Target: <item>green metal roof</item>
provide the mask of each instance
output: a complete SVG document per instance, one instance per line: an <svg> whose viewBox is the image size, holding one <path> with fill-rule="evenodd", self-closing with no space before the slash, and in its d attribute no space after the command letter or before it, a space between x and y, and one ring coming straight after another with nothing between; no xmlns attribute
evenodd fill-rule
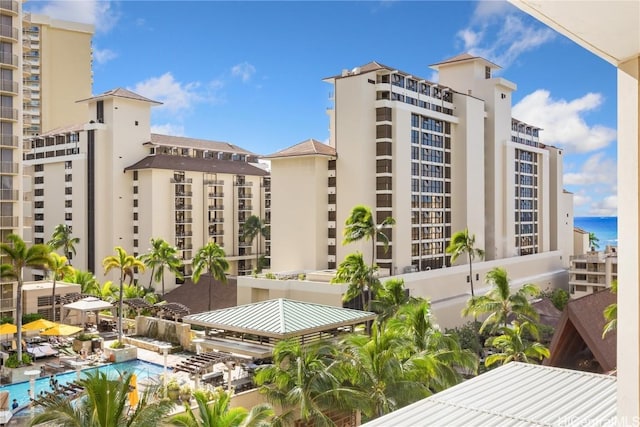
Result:
<svg viewBox="0 0 640 427"><path fill-rule="evenodd" d="M251 334L267 337L282 338L295 337L321 331L326 331L340 327L363 323L376 317L375 313L337 307L313 303L290 300L281 298L185 316L182 322L205 327Z"/></svg>

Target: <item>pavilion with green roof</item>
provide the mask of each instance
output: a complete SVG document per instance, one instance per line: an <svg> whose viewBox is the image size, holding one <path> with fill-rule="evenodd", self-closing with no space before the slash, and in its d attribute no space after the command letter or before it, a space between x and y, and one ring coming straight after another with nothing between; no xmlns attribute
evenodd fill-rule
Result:
<svg viewBox="0 0 640 427"><path fill-rule="evenodd" d="M309 343L320 339L333 337L344 332L352 332L376 318L376 313L280 298L185 316L183 322L205 329L203 346L230 353L238 354L257 359L270 357L274 345L279 341L287 339L298 339L303 343Z"/></svg>

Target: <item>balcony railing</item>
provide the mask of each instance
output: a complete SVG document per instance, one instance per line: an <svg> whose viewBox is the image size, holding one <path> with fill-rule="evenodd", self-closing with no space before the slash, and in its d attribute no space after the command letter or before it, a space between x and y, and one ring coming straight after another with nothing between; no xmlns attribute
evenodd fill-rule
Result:
<svg viewBox="0 0 640 427"><path fill-rule="evenodd" d="M1 107L0 110L0 118L5 119L13 120L17 120L18 118L18 110L14 108L8 107Z"/></svg>
<svg viewBox="0 0 640 427"><path fill-rule="evenodd" d="M18 56L16 55L4 52L0 52L0 63L7 65L12 65L10 66L17 67L18 65Z"/></svg>
<svg viewBox="0 0 640 427"><path fill-rule="evenodd" d="M204 185L224 185L224 180L205 180L203 181Z"/></svg>
<svg viewBox="0 0 640 427"><path fill-rule="evenodd" d="M0 216L0 227L5 228L14 228L18 227L19 220L18 217L12 216Z"/></svg>
<svg viewBox="0 0 640 427"><path fill-rule="evenodd" d="M1 0L0 3L0 9L7 11L10 11L16 14L19 12L19 6L17 1L11 0Z"/></svg>
<svg viewBox="0 0 640 427"><path fill-rule="evenodd" d="M223 192L210 192L209 194L208 192L208 197L211 198L221 198L225 195L224 194Z"/></svg>
<svg viewBox="0 0 640 427"><path fill-rule="evenodd" d="M5 147L13 147L17 148L19 145L19 137L14 135L0 135L0 146Z"/></svg>
<svg viewBox="0 0 640 427"><path fill-rule="evenodd" d="M9 39L17 40L19 32L17 28L9 25L0 25L0 37L11 38Z"/></svg>
<svg viewBox="0 0 640 427"><path fill-rule="evenodd" d="M192 197L193 193L194 192L188 191L178 191L180 192L176 192L176 196L179 197Z"/></svg>
<svg viewBox="0 0 640 427"><path fill-rule="evenodd" d="M224 210L224 206L222 205L209 205L208 208L210 211L223 210Z"/></svg>
<svg viewBox="0 0 640 427"><path fill-rule="evenodd" d="M210 218L209 221L210 224L215 224L224 222L224 218L220 217L213 217L215 218Z"/></svg>
<svg viewBox="0 0 640 427"><path fill-rule="evenodd" d="M2 189L4 190L0 190L0 200L7 201L18 201L19 199L19 192L18 190L14 190Z"/></svg>
<svg viewBox="0 0 640 427"><path fill-rule="evenodd" d="M179 217L175 218L175 223L180 224L191 224L193 220L192 218L186 218L188 217L181 218L177 218Z"/></svg>
<svg viewBox="0 0 640 427"><path fill-rule="evenodd" d="M18 83L12 80L8 80L4 79L0 81L0 90L2 91L11 93L16 94L18 93Z"/></svg>
<svg viewBox="0 0 640 427"><path fill-rule="evenodd" d="M5 174L17 174L19 169L19 167L18 163L8 162L0 162L0 173Z"/></svg>
<svg viewBox="0 0 640 427"><path fill-rule="evenodd" d="M253 182L251 181L240 181L236 180L234 183L235 186L252 186L253 184Z"/></svg>
<svg viewBox="0 0 640 427"><path fill-rule="evenodd" d="M173 178L169 181L172 183L176 183L180 184L181 183L185 183L189 184L192 183L192 178L180 179Z"/></svg>
<svg viewBox="0 0 640 427"><path fill-rule="evenodd" d="M193 206L189 204L177 204L179 205L175 205L175 210L183 210L187 211L188 210L192 210Z"/></svg>

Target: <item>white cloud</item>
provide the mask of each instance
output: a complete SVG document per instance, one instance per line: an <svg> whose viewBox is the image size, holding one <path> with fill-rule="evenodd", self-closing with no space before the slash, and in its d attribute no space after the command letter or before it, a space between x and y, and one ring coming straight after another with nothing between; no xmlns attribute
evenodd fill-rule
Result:
<svg viewBox="0 0 640 427"><path fill-rule="evenodd" d="M573 202L574 206L583 206L587 205L591 203L592 199L591 197L580 193L575 193L573 196Z"/></svg>
<svg viewBox="0 0 640 427"><path fill-rule="evenodd" d="M256 71L255 67L246 61L236 65L231 68L231 74L235 77L240 77L243 82L249 81Z"/></svg>
<svg viewBox="0 0 640 427"><path fill-rule="evenodd" d="M579 172L569 172L564 174L563 181L564 185L585 185L596 184L601 185L614 186L614 191L617 180L617 169L615 160L605 157L605 152L599 152L589 157L583 164Z"/></svg>
<svg viewBox="0 0 640 427"><path fill-rule="evenodd" d="M164 135L179 136L185 136L185 130L183 125L177 124L167 123L162 124L153 124L151 127L151 132Z"/></svg>
<svg viewBox="0 0 640 427"><path fill-rule="evenodd" d="M107 62L116 58L117 57L117 53L109 49L98 49L98 48L94 46L93 51L93 57L98 64L103 64Z"/></svg>
<svg viewBox="0 0 640 427"><path fill-rule="evenodd" d="M183 83L176 80L170 72L168 72L159 77L152 77L144 81L137 83L132 90L137 93L153 100L160 101L163 105L154 109L159 110L166 110L172 113L176 113L190 110L195 103L201 102L206 100L205 96L198 91L202 85L198 82Z"/></svg>
<svg viewBox="0 0 640 427"><path fill-rule="evenodd" d="M589 210L589 215L600 216L616 216L618 203L617 202L617 195L612 195L592 204Z"/></svg>
<svg viewBox="0 0 640 427"><path fill-rule="evenodd" d="M514 117L525 122L534 124L543 129L542 140L549 145L556 145L564 148L569 152L588 152L604 148L616 139L616 130L600 125L589 126L582 117L583 114L596 109L602 104L603 99L600 94L589 93L580 98L569 101L562 99L556 100L551 97L549 91L541 89L526 96L517 104L513 108L512 113Z"/></svg>
<svg viewBox="0 0 640 427"><path fill-rule="evenodd" d="M480 56L491 61L504 68L508 67L522 54L548 42L555 37L555 33L550 29L539 24L530 24L524 21L514 8L505 2L495 1L480 1L477 5L469 25L456 33L462 44L463 50L473 55Z"/></svg>
<svg viewBox="0 0 640 427"><path fill-rule="evenodd" d="M113 28L119 20L120 16L119 12L113 7L114 3L109 0L50 0L52 1L27 3L27 7L30 12L47 15L55 19L71 21L94 25L97 32L106 32Z"/></svg>

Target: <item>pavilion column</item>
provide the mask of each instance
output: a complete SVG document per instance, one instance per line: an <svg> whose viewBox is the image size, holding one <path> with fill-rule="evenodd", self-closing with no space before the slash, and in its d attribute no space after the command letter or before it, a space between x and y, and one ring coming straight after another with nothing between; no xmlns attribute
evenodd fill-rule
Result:
<svg viewBox="0 0 640 427"><path fill-rule="evenodd" d="M640 217L639 213L640 183L640 129L638 124L640 120L640 56L618 65L618 229L619 238L618 265L618 298L617 348L618 390L625 390L617 394L618 416L619 425L628 425L640 416Z"/></svg>

